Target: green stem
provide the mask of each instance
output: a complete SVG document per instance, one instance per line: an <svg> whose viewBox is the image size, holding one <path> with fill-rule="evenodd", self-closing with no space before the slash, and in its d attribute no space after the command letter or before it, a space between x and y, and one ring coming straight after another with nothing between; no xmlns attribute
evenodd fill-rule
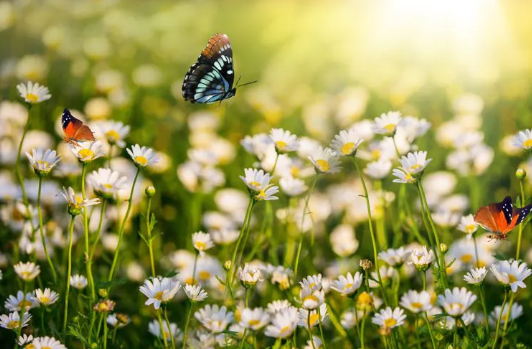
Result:
<svg viewBox="0 0 532 349"><path fill-rule="evenodd" d="M241 343L239 348L242 349L243 349L244 344L247 336L247 329L245 329Z"/></svg>
<svg viewBox="0 0 532 349"><path fill-rule="evenodd" d="M371 237L372 241L375 266L378 279L381 290L383 300L386 306L389 304L387 298L386 293L383 287L383 284L380 272L378 255L377 250L377 245L374 231L373 230L371 210L370 201L368 192L364 178L363 172L360 169L357 159L353 156L353 162L354 160L356 170L361 180L364 192L364 196L366 201L366 205L368 214L368 224Z"/></svg>
<svg viewBox="0 0 532 349"><path fill-rule="evenodd" d="M22 303L23 305L21 306L20 315L19 324L17 332L17 339L21 334L21 333L23 326L24 320L24 316L26 309L26 301L27 287L27 283L28 282L24 281L23 294L23 299ZM17 348L17 341L15 341L15 348Z"/></svg>
<svg viewBox="0 0 532 349"><path fill-rule="evenodd" d="M476 237L474 232L472 235L474 243L475 253L475 255L476 261L475 265L478 269L480 266L480 262L477 243Z"/></svg>
<svg viewBox="0 0 532 349"><path fill-rule="evenodd" d="M113 259L112 265L109 274L108 279L109 283L113 277L117 262L123 235L124 228L130 213L133 201L133 194L136 182L138 178L140 171L140 167L139 167L134 178L130 193L128 205L126 212L121 224L118 234L118 241Z"/></svg>
<svg viewBox="0 0 532 349"><path fill-rule="evenodd" d="M190 320L191 315L192 313L193 303L190 303L190 307L187 317L185 325L183 337L183 349L186 349L186 345L187 333Z"/></svg>
<svg viewBox="0 0 532 349"><path fill-rule="evenodd" d="M95 241L94 241L89 255L88 262L88 270L91 270L91 276L92 274L92 263L94 254L97 246L100 239L101 230L103 222L103 217L105 216L107 201L106 199L103 199L100 214L98 226L96 233L95 231L96 237Z"/></svg>
<svg viewBox="0 0 532 349"><path fill-rule="evenodd" d="M39 228L40 232L41 240L45 254L47 260L51 270L54 282L54 284L57 284L57 275L54 266L47 249L43 228L43 223L41 203L41 199L42 183L43 179L39 174L38 194L37 201L37 205L39 221Z"/></svg>
<svg viewBox="0 0 532 349"><path fill-rule="evenodd" d="M489 319L486 305L485 298L482 286L480 283L477 287L478 287L479 293L484 314L485 321L485 325L486 335L489 335L490 331L489 330L489 324L488 319Z"/></svg>
<svg viewBox="0 0 532 349"><path fill-rule="evenodd" d="M497 321L496 328L496 332L492 347L492 349L494 349L496 346L498 339L499 334L500 324L506 303L508 294L508 291L505 289L504 299L502 304L500 313Z"/></svg>
<svg viewBox="0 0 532 349"><path fill-rule="evenodd" d="M365 324L367 316L365 313L362 319L361 330L360 341L361 339L361 349L365 349Z"/></svg>
<svg viewBox="0 0 532 349"><path fill-rule="evenodd" d="M21 189L23 202L27 208L28 206L28 201L27 194L25 188L24 179L20 170L21 154L23 145L25 138L30 126L31 112L32 106L30 103L28 106L28 115L26 123L23 132L18 148L15 169L16 176L18 180Z"/></svg>
<svg viewBox="0 0 532 349"><path fill-rule="evenodd" d="M152 234L151 236L152 231L150 222L151 206L152 196L148 197L147 210L145 219L146 221L146 229L148 237L147 243L149 251L150 261L152 275L155 279L156 275L154 257L152 242Z"/></svg>
<svg viewBox="0 0 532 349"><path fill-rule="evenodd" d="M381 199L382 211L382 215L376 220L377 240L380 246L389 246L387 238L385 222L386 214L385 216L384 203L384 198L383 200L381 196L380 201ZM377 179L374 183L375 187L375 190L378 191L382 190L382 181L378 180Z"/></svg>
<svg viewBox="0 0 532 349"><path fill-rule="evenodd" d="M423 291L426 291L426 271L423 271L422 274L423 287Z"/></svg>
<svg viewBox="0 0 532 349"><path fill-rule="evenodd" d="M510 297L510 301L508 303L508 309L506 312L504 327L503 327L501 347L502 349L504 342L504 338L506 335L507 329L510 322L511 311L512 309L513 303L515 299L515 293L512 293ZM501 308L501 313L505 312L504 311L504 308Z"/></svg>
<svg viewBox="0 0 532 349"><path fill-rule="evenodd" d="M425 314L425 321L428 329L432 344L433 348L434 349L438 348L437 347L435 339L433 334L432 329L428 316L427 312L425 310L424 316Z"/></svg>
<svg viewBox="0 0 532 349"><path fill-rule="evenodd" d="M232 284L237 269L236 264L236 260L241 243L244 238L245 232L249 223L254 205L255 201L253 198L250 198L244 221L238 238L237 243L233 251L231 262L230 270L231 272L227 281Z"/></svg>
<svg viewBox="0 0 532 349"><path fill-rule="evenodd" d="M307 321L307 329L309 336L310 342L313 349L316 349L314 344L311 327L311 320L310 322L311 315L311 311L309 310L307 310L308 314Z"/></svg>
<svg viewBox="0 0 532 349"><path fill-rule="evenodd" d="M515 259L519 261L521 246L522 235L523 229L523 223L519 225L516 251L516 255ZM523 184L523 180L519 180L520 185L521 197L521 207L525 207L525 198Z"/></svg>
<svg viewBox="0 0 532 349"><path fill-rule="evenodd" d="M102 313L103 319L103 324L104 328L103 331L103 348L106 349L107 347L107 334L108 330L107 317L107 313Z"/></svg>
<svg viewBox="0 0 532 349"><path fill-rule="evenodd" d="M454 331L453 338L453 348L458 348L458 321L455 321Z"/></svg>
<svg viewBox="0 0 532 349"><path fill-rule="evenodd" d="M421 349L421 344L419 336L418 327L418 320L419 316L417 313L415 316L415 335L418 348Z"/></svg>
<svg viewBox="0 0 532 349"><path fill-rule="evenodd" d="M311 195L315 188L319 174L317 172L307 193L307 195L305 201L304 209L302 215L300 225L300 237L295 261L294 272L295 277L297 277L299 262L301 252L302 248L303 238L303 232L305 217L308 212L308 205L310 198Z"/></svg>
<svg viewBox="0 0 532 349"><path fill-rule="evenodd" d="M318 319L319 323L318 322L320 333L320 337L321 335L322 342L324 349L327 349L327 347L325 339L323 333L322 322L321 318L320 307L317 308L318 315Z"/></svg>
<svg viewBox="0 0 532 349"><path fill-rule="evenodd" d="M163 321L162 323L161 309L158 309L157 312L157 316L160 328L163 346L165 349L168 346L167 339L164 328ZM168 331L171 332L171 328L168 328Z"/></svg>
<svg viewBox="0 0 532 349"><path fill-rule="evenodd" d="M70 281L72 265L72 256L73 236L73 232L75 216L71 216L69 227L69 244L68 253L67 276L66 281L65 304L64 314L63 327L63 333L66 333L66 328L68 320L68 307L69 299L70 285Z"/></svg>
<svg viewBox="0 0 532 349"><path fill-rule="evenodd" d="M85 250L86 266L86 270L89 288L91 292L91 296L88 301L89 301L89 307L96 298L95 287L93 278L92 274L92 270L91 266L89 262L90 254L89 234L88 219L88 210L86 206L83 210L84 230ZM81 186L81 191L83 200L86 200L85 181L87 171L88 163L82 163Z"/></svg>
<svg viewBox="0 0 532 349"><path fill-rule="evenodd" d="M175 349L175 341L174 336L172 332L169 320L167 315L167 311L165 307L164 310L164 316L167 327L170 333L171 342L172 344L172 348Z"/></svg>

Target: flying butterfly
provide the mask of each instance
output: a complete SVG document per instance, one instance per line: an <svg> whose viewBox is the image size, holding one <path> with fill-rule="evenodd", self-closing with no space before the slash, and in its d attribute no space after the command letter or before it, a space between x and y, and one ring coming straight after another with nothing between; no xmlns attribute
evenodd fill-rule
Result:
<svg viewBox="0 0 532 349"><path fill-rule="evenodd" d="M522 222L532 210L532 205L520 208L515 207L510 196L507 196L501 203L492 203L479 209L475 215L474 220L485 229L492 233L487 238L499 240L505 240L509 237L507 234Z"/></svg>
<svg viewBox="0 0 532 349"><path fill-rule="evenodd" d="M93 133L88 126L84 125L82 121L76 118L71 114L69 110L65 108L62 115L62 128L64 132L64 141L70 143L76 146L79 146L78 141L95 141Z"/></svg>
<svg viewBox="0 0 532 349"><path fill-rule="evenodd" d="M232 97L236 94L236 87L233 87L234 75L233 65L232 48L229 39L226 34L219 33L212 36L209 40L207 45L198 57L197 62L192 65L186 73L182 87L182 94L185 100L194 103L206 103L204 104L219 102ZM256 82L254 81L240 86L250 84Z"/></svg>

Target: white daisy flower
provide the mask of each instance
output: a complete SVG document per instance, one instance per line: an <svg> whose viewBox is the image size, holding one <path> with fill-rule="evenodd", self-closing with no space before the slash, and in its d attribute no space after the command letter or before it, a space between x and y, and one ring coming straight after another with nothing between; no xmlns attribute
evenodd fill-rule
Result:
<svg viewBox="0 0 532 349"><path fill-rule="evenodd" d="M450 316L446 316L440 321L438 323L439 326L448 330L453 330L457 324L455 318ZM469 325L475 320L475 314L472 312L465 312L461 317L461 319L467 327ZM462 326L461 322L459 320L458 324L458 328L461 328Z"/></svg>
<svg viewBox="0 0 532 349"><path fill-rule="evenodd" d="M318 308L313 310L308 310L301 308L298 309L298 318L299 316L298 326L303 327L310 328L314 327L318 325L321 320L322 324L328 316L327 307L328 306L324 303L319 306L319 313Z"/></svg>
<svg viewBox="0 0 532 349"><path fill-rule="evenodd" d="M410 258L409 263L415 265L418 270L422 270L424 271L428 269L434 260L434 251L430 250L424 245L423 248L418 250L414 249L411 254Z"/></svg>
<svg viewBox="0 0 532 349"><path fill-rule="evenodd" d="M241 319L239 325L244 328L252 330L257 331L268 324L270 320L270 316L265 310L261 308L257 308L253 309L246 308L241 311L241 316L240 314Z"/></svg>
<svg viewBox="0 0 532 349"><path fill-rule="evenodd" d="M270 131L270 137L273 142L278 153L284 153L298 150L299 142L296 135L291 134L289 131L284 130L280 128L275 128Z"/></svg>
<svg viewBox="0 0 532 349"><path fill-rule="evenodd" d="M364 170L365 174L374 179L382 179L386 178L389 174L392 167L391 161L384 159L380 159L376 161L369 162Z"/></svg>
<svg viewBox="0 0 532 349"><path fill-rule="evenodd" d="M299 319L298 316L298 310L293 307L289 307L278 312L272 315L271 324L266 328L265 333L266 336L276 338L287 338L291 336L296 328Z"/></svg>
<svg viewBox="0 0 532 349"><path fill-rule="evenodd" d="M32 343L33 348L38 349L67 349L67 347L61 343L61 342L56 339L52 337L45 336L45 337L35 337Z"/></svg>
<svg viewBox="0 0 532 349"><path fill-rule="evenodd" d="M332 282L331 289L335 290L343 295L350 296L352 295L359 289L363 282L363 276L360 272L356 272L354 275L348 272L347 276L340 275L338 279Z"/></svg>
<svg viewBox="0 0 532 349"><path fill-rule="evenodd" d="M384 329L392 329L396 327L401 326L406 318L406 316L403 309L397 307L392 310L391 306L386 308L382 310L374 315L372 319L372 322L377 325Z"/></svg>
<svg viewBox="0 0 532 349"><path fill-rule="evenodd" d="M107 199L112 198L116 196L119 190L124 189L127 183L127 178L119 173L108 168L101 168L97 170L90 173L87 177L87 181L92 187L96 195L100 196Z"/></svg>
<svg viewBox="0 0 532 349"><path fill-rule="evenodd" d="M173 336L174 340L178 340L182 337L182 333L175 323L170 323L170 327L164 320L163 323L163 328L162 332L159 322L156 320L152 320L148 325L148 331L155 336L159 338L163 339L167 342L171 342ZM161 334L163 334L164 338L161 337Z"/></svg>
<svg viewBox="0 0 532 349"><path fill-rule="evenodd" d="M293 196L297 196L305 192L308 188L305 183L302 179L295 178L291 176L285 176L280 179L279 183L281 188L285 194L292 197Z"/></svg>
<svg viewBox="0 0 532 349"><path fill-rule="evenodd" d="M77 215L81 213L82 208L90 206L99 204L100 200L98 198L92 199L83 199L81 195L76 195L72 187L69 187L68 190L63 186L63 191L58 191L63 197L66 201L68 205L68 212L72 215Z"/></svg>
<svg viewBox="0 0 532 349"><path fill-rule="evenodd" d="M110 120L111 121L103 121L98 123L98 126L102 133L106 138L108 143L111 145L117 144L116 145L121 148L124 148L126 144L124 140L129 134L130 130L130 126L125 125L121 122L114 121Z"/></svg>
<svg viewBox="0 0 532 349"><path fill-rule="evenodd" d="M40 267L34 263L33 262L29 262L23 263L24 262L20 262L15 265L14 264L14 269L17 274L22 280L26 281L30 281L37 277L40 273Z"/></svg>
<svg viewBox="0 0 532 349"><path fill-rule="evenodd" d="M460 217L460 222L457 227L458 230L462 232L467 234L468 238L470 238L471 234L475 233L479 225L475 222L474 217L471 213L470 215Z"/></svg>
<svg viewBox="0 0 532 349"><path fill-rule="evenodd" d="M268 312L273 315L274 314L280 311L288 308L293 307L291 303L288 300L285 299L281 300L276 300L268 304L267 307Z"/></svg>
<svg viewBox="0 0 532 349"><path fill-rule="evenodd" d="M312 335L312 340L307 340L307 342L303 349L319 349L323 348L323 343L320 337Z"/></svg>
<svg viewBox="0 0 532 349"><path fill-rule="evenodd" d="M51 98L51 95L47 87L46 87L30 81L25 84L21 83L16 86L19 93L22 98L28 103L32 104L36 104L47 100Z"/></svg>
<svg viewBox="0 0 532 349"><path fill-rule="evenodd" d="M532 274L532 270L528 268L525 262L521 263L518 261L513 260L511 261L500 261L491 265L491 270L495 276L502 284L510 286L513 292L517 292L518 288L526 288L526 284L522 281Z"/></svg>
<svg viewBox="0 0 532 349"><path fill-rule="evenodd" d="M469 271L464 277L464 279L467 283L475 285L476 284L481 284L486 276L488 272L488 270L484 267L480 267L482 268L474 268Z"/></svg>
<svg viewBox="0 0 532 349"><path fill-rule="evenodd" d="M43 154L43 150L39 148L40 149L33 149L30 154L26 152L26 155L29 160L32 167L37 175L46 175L58 164L61 159L57 154L56 150L47 149Z"/></svg>
<svg viewBox="0 0 532 349"><path fill-rule="evenodd" d="M273 143L272 139L269 135L262 133L251 136L246 136L240 143L248 153L256 157L257 159L262 160L267 154L269 149L273 149Z"/></svg>
<svg viewBox="0 0 532 349"><path fill-rule="evenodd" d="M331 149L341 156L350 156L355 155L358 148L363 141L358 132L353 129L347 131L343 130L335 136L330 145Z"/></svg>
<svg viewBox="0 0 532 349"><path fill-rule="evenodd" d="M5 314L0 315L0 327L17 331L20 326L20 321L21 321L19 313L15 311L10 313L7 315L3 315ZM22 327L23 328L27 326L31 317L30 313L25 312L23 316L23 320Z"/></svg>
<svg viewBox="0 0 532 349"><path fill-rule="evenodd" d="M341 171L340 161L337 155L334 151L329 148L323 148L320 146L314 148L309 158L315 167L316 172L321 173L337 173Z"/></svg>
<svg viewBox="0 0 532 349"><path fill-rule="evenodd" d="M332 247L333 252L342 257L347 257L355 253L359 246L359 242L356 238L354 230L352 225L348 224L340 224L334 228L330 235L330 240Z"/></svg>
<svg viewBox="0 0 532 349"><path fill-rule="evenodd" d="M512 321L523 315L523 306L515 302L512 305L510 313L508 320ZM489 321L492 326L495 326L501 314L502 307L500 306L496 306L489 316ZM506 322L508 315L508 303L506 303L503 310L501 320L501 324L504 324Z"/></svg>
<svg viewBox="0 0 532 349"><path fill-rule="evenodd" d="M109 314L107 317L107 323L112 326L116 328L119 328L124 327L130 323L131 319L128 315L120 313L112 313L114 314Z"/></svg>
<svg viewBox="0 0 532 349"><path fill-rule="evenodd" d="M208 296L207 292L203 290L201 286L199 285L193 285L185 284L184 289L185 292L189 300L194 303L204 301Z"/></svg>
<svg viewBox="0 0 532 349"><path fill-rule="evenodd" d="M411 250L408 250L403 247L396 249L391 248L385 251L379 252L378 257L392 267L399 267L403 265L407 261L411 254Z"/></svg>
<svg viewBox="0 0 532 349"><path fill-rule="evenodd" d="M513 141L514 142L512 142L514 146L522 148L528 150L532 148L532 130L530 129L526 129L526 130L518 132L518 134L514 136Z"/></svg>
<svg viewBox="0 0 532 349"><path fill-rule="evenodd" d="M200 231L193 234L192 237L193 245L194 247L202 256L205 255L205 251L215 246L212 240L210 235L208 233L204 233Z"/></svg>
<svg viewBox="0 0 532 349"><path fill-rule="evenodd" d="M431 300L431 295L427 291L423 291L419 292L413 290L409 290L408 292L401 297L400 305L405 308L414 313L417 314L421 312L429 311L433 306Z"/></svg>
<svg viewBox="0 0 532 349"><path fill-rule="evenodd" d="M394 169L391 174L395 177L397 177L392 181L395 183L401 183L410 184L416 182L417 179L413 177L412 173L404 171L403 169Z"/></svg>
<svg viewBox="0 0 532 349"><path fill-rule="evenodd" d="M265 190L266 191L261 191L256 195L254 196L255 200L259 201L263 201L278 200L278 197L274 196L279 192L279 187L277 186L270 186L270 187Z"/></svg>
<svg viewBox="0 0 532 349"><path fill-rule="evenodd" d="M105 152L102 148L102 142L98 140L93 142L80 142L76 145L70 144L70 148L73 154L78 158L79 162L84 163L89 163L94 160L99 158L105 156Z"/></svg>
<svg viewBox="0 0 532 349"><path fill-rule="evenodd" d="M233 229L221 229L219 230L212 230L208 232L211 236L211 237L215 244L220 245L226 245L224 246L230 245L235 242L238 238L240 234L240 231Z"/></svg>
<svg viewBox="0 0 532 349"><path fill-rule="evenodd" d="M301 307L308 310L312 310L317 308L324 303L324 290L313 290L307 287L303 287L300 292Z"/></svg>
<svg viewBox="0 0 532 349"><path fill-rule="evenodd" d="M38 303L34 300L34 296L32 292L28 292L25 296L22 291L18 291L16 296L11 295L6 299L5 304L5 308L10 311L20 311L24 305L26 311L27 311L38 306Z"/></svg>
<svg viewBox="0 0 532 349"><path fill-rule="evenodd" d="M240 280L244 287L254 286L257 282L262 280L260 268L252 266L247 263L245 263L244 268L240 267L239 266L238 271L237 273Z"/></svg>
<svg viewBox="0 0 532 349"><path fill-rule="evenodd" d="M127 151L130 156L134 162L136 166L141 167L146 167L154 164L159 161L159 157L153 149L145 147L146 146L140 147L137 143L129 149L128 147Z"/></svg>
<svg viewBox="0 0 532 349"><path fill-rule="evenodd" d="M180 282L170 278L162 277L158 277L145 280L143 285L139 288L140 292L144 294L148 298L144 305L149 305L153 304L154 309L159 309L162 303L166 303L172 300L181 287Z"/></svg>
<svg viewBox="0 0 532 349"><path fill-rule="evenodd" d="M85 277L81 275L72 275L70 278L70 285L75 288L80 290L85 288L86 287L88 282L86 277Z"/></svg>
<svg viewBox="0 0 532 349"><path fill-rule="evenodd" d="M26 347L26 345L30 344L33 340L33 336L32 335L22 334L23 335L19 336L17 341L19 345L20 346L24 348L30 349L31 348L30 346Z"/></svg>
<svg viewBox="0 0 532 349"><path fill-rule="evenodd" d="M399 129L403 132L407 140L411 143L417 138L424 135L432 125L425 119L420 119L410 116L405 116L401 121L399 125Z"/></svg>
<svg viewBox="0 0 532 349"><path fill-rule="evenodd" d="M35 295L34 300L38 301L41 305L46 306L50 305L56 302L59 298L59 294L55 291L51 291L49 288L45 288L45 290L39 289L35 290Z"/></svg>
<svg viewBox="0 0 532 349"><path fill-rule="evenodd" d="M460 316L464 314L475 301L478 297L464 287L460 288L456 287L451 290L449 289L445 289L444 295L438 295L438 302L444 309L447 314L453 317Z"/></svg>
<svg viewBox="0 0 532 349"><path fill-rule="evenodd" d="M239 176L246 185L251 192L255 193L259 193L265 190L270 186L270 182L273 177L268 173L266 173L262 170L247 168L249 169L244 169L245 176Z"/></svg>
<svg viewBox="0 0 532 349"><path fill-rule="evenodd" d="M418 151L413 153L411 152L404 156L400 160L401 164L404 171L412 174L417 174L421 173L432 160L433 159L427 159L427 151Z"/></svg>
<svg viewBox="0 0 532 349"><path fill-rule="evenodd" d="M379 117L375 118L373 125L373 131L378 134L382 134L388 136L393 136L396 132L398 126L402 120L401 113L396 111L390 111L390 112L383 114Z"/></svg>
<svg viewBox="0 0 532 349"><path fill-rule="evenodd" d="M205 328L214 333L220 333L225 330L229 323L233 321L233 312L228 312L225 306L220 307L217 305L206 305L205 307L195 312L194 316Z"/></svg>
<svg viewBox="0 0 532 349"><path fill-rule="evenodd" d="M322 279L323 279L321 274L316 274L318 275L312 275L308 276L301 281L300 284L302 288L307 288L313 291L318 290L322 290L323 286L322 285Z"/></svg>
<svg viewBox="0 0 532 349"><path fill-rule="evenodd" d="M391 281L392 280L398 276L397 270L395 268L391 267L387 267L384 265L379 268L379 270L380 274L383 285L383 287L386 287ZM372 281L371 278L368 283L370 288L378 288L382 286L377 282L373 280L380 280L379 279L378 275L376 272L372 272L371 275L373 279Z"/></svg>

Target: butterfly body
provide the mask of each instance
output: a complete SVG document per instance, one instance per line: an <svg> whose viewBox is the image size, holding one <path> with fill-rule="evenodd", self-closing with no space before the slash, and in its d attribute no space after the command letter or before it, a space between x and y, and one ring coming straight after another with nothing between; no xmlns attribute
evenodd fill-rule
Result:
<svg viewBox="0 0 532 349"><path fill-rule="evenodd" d="M71 114L69 110L65 108L62 115L62 128L64 132L64 141L79 147L78 141L95 141L93 133L88 126L84 125L82 121L76 118Z"/></svg>
<svg viewBox="0 0 532 349"><path fill-rule="evenodd" d="M493 203L480 208L474 216L474 220L485 229L491 232L489 239L504 240L508 238L507 234L522 222L532 210L532 205L527 206L522 208L518 208L513 205L511 197L507 196L501 203Z"/></svg>
<svg viewBox="0 0 532 349"><path fill-rule="evenodd" d="M224 34L215 34L210 39L206 47L200 54L196 63L193 64L186 73L182 87L182 94L185 100L194 103L215 103L233 97L236 93L236 88L233 88L234 76L232 52L232 48L228 37Z"/></svg>

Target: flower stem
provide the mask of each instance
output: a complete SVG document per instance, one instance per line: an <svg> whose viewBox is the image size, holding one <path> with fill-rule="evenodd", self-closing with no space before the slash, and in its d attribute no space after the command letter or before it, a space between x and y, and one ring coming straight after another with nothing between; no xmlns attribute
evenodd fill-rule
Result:
<svg viewBox="0 0 532 349"><path fill-rule="evenodd" d="M365 349L365 324L367 316L365 313L362 319L360 340L361 340L361 349Z"/></svg>
<svg viewBox="0 0 532 349"><path fill-rule="evenodd" d="M497 321L496 328L496 332L492 347L492 349L494 349L496 346L498 339L499 334L500 324L504 310L507 300L508 292L509 291L505 290L504 299L502 304L500 313Z"/></svg>
<svg viewBox="0 0 532 349"><path fill-rule="evenodd" d="M415 335L418 348L421 349L421 344L419 336L418 325L419 316L417 313L415 316Z"/></svg>
<svg viewBox="0 0 532 349"><path fill-rule="evenodd" d="M148 197L147 210L145 220L146 218L146 229L148 238L147 240L148 250L149 248L150 261L152 276L156 278L156 275L154 257L152 242L152 234L151 236L152 230L150 221L151 207L152 196ZM194 274L193 277L194 279Z"/></svg>
<svg viewBox="0 0 532 349"><path fill-rule="evenodd" d="M426 291L426 271L423 271L422 274L423 287L423 291Z"/></svg>
<svg viewBox="0 0 532 349"><path fill-rule="evenodd" d="M475 255L476 261L475 265L478 269L480 267L480 263L478 249L476 237L474 232L472 235L474 244L475 251Z"/></svg>
<svg viewBox="0 0 532 349"><path fill-rule="evenodd" d="M163 321L162 323L161 309L158 309L157 312L158 323L159 323L161 334L163 346L165 348L167 348L168 345L166 335L164 328ZM168 327L168 331L171 331L170 327L169 329Z"/></svg>
<svg viewBox="0 0 532 349"><path fill-rule="evenodd" d="M311 322L310 320L311 316L311 312L312 311L308 310L307 325L308 326L307 328L311 345L313 349L316 349L314 344L313 335L312 337Z"/></svg>
<svg viewBox="0 0 532 349"><path fill-rule="evenodd" d="M39 177L38 192L37 202L37 206L39 219L39 228L40 232L41 240L45 254L47 260L51 270L53 278L55 285L57 282L57 275L54 266L47 249L43 228L43 223L41 203L41 199L42 183L43 179L40 175Z"/></svg>
<svg viewBox="0 0 532 349"><path fill-rule="evenodd" d="M69 301L70 283L71 272L72 262L72 256L73 236L73 232L75 216L71 216L69 227L69 242L68 257L67 272L66 285L65 300L65 304L63 324L63 331L65 334L68 320L68 305Z"/></svg>
<svg viewBox="0 0 532 349"><path fill-rule="evenodd" d="M516 255L515 259L519 261L521 245L521 241L523 229L523 224L520 224L518 230L518 235L516 249ZM525 207L525 198L523 184L523 180L519 180L520 185L521 197L521 207Z"/></svg>
<svg viewBox="0 0 532 349"><path fill-rule="evenodd" d="M484 314L485 321L485 325L486 335L489 335L490 331L489 330L489 326L488 319L489 319L486 305L484 293L481 283L477 286L478 287L479 293Z"/></svg>
<svg viewBox="0 0 532 349"><path fill-rule="evenodd" d="M232 284L237 268L235 263L236 263L237 254L243 239L244 239L245 232L249 223L254 205L255 201L252 197L250 199L246 213L246 214L235 248L234 247L230 268L231 272L227 281Z"/></svg>
<svg viewBox="0 0 532 349"><path fill-rule="evenodd" d="M371 237L372 241L375 267L378 278L379 283L381 290L383 300L386 306L389 304L387 298L386 293L383 287L383 284L380 272L378 255L377 250L377 245L374 231L373 230L372 220L371 209L368 191L366 185L363 174L355 157L353 157L354 162L357 173L358 173L362 183L364 192L364 197L365 197L368 215L368 224Z"/></svg>
<svg viewBox="0 0 532 349"><path fill-rule="evenodd" d="M106 198L102 200L102 205L100 213L99 221L97 231L95 232L96 236L95 242L94 240L89 256L88 261L88 270L91 270L91 276L92 274L92 262L95 251L98 243L100 239L101 230L103 222L103 218L105 215L107 202Z"/></svg>
<svg viewBox="0 0 532 349"><path fill-rule="evenodd" d="M324 349L327 349L327 347L325 339L323 333L322 323L321 316L320 307L317 308L318 315L318 319L319 323L318 322L320 333L320 337L321 335L322 342Z"/></svg>
<svg viewBox="0 0 532 349"><path fill-rule="evenodd" d="M187 333L190 320L192 312L193 304L194 303L190 303L190 307L187 317L185 325L183 337L183 349L186 349L186 345Z"/></svg>
<svg viewBox="0 0 532 349"><path fill-rule="evenodd" d="M171 329L170 323L168 319L167 312L166 308L164 308L164 316L167 327L170 333L171 342L172 344L172 348L175 349L175 341L174 336Z"/></svg>
<svg viewBox="0 0 532 349"><path fill-rule="evenodd" d="M503 347L504 343L504 337L506 336L506 332L508 327L508 325L510 322L511 313L514 300L515 300L515 293L512 293L510 297L510 299L508 303L508 311L506 311L505 322L503 328L502 336L501 337L503 338L501 344L501 348ZM501 308L501 313L505 312L504 311L504 308Z"/></svg>
<svg viewBox="0 0 532 349"><path fill-rule="evenodd" d="M300 236L297 253L296 256L294 270L294 275L297 277L299 262L299 260L302 248L303 238L303 232L305 217L308 212L308 205L310 198L311 195L315 188L317 181L318 177L318 173L316 173L316 174L307 193L307 195L305 201L304 209L302 215L300 225Z"/></svg>
<svg viewBox="0 0 532 349"><path fill-rule="evenodd" d="M103 321L103 327L104 325L103 334L103 348L106 349L107 347L107 334L108 330L107 317L107 313L102 313Z"/></svg>
<svg viewBox="0 0 532 349"><path fill-rule="evenodd" d="M139 167L134 178L130 193L128 205L126 212L121 224L118 234L118 241L113 259L112 265L109 274L108 279L109 283L113 277L117 262L123 235L124 228L130 213L133 201L133 194L136 182L138 178L140 171L140 167Z"/></svg>
<svg viewBox="0 0 532 349"><path fill-rule="evenodd" d="M192 285L196 285L195 278L197 266L197 264L199 253L197 250L195 256L194 260L193 269L192 281Z"/></svg>
<svg viewBox="0 0 532 349"><path fill-rule="evenodd" d="M425 314L425 321L428 329L432 344L433 348L434 349L438 348L437 347L434 336L432 330L432 329L428 316L427 312L425 310L424 316Z"/></svg>
<svg viewBox="0 0 532 349"><path fill-rule="evenodd" d="M91 296L89 299L89 308L96 297L94 281L93 279L91 266L88 261L90 256L89 234L88 221L88 214L87 207L83 208L84 229L85 247L86 270L89 288L91 292ZM83 200L87 199L86 198L85 185L85 181L88 163L82 163L81 186L81 191Z"/></svg>
<svg viewBox="0 0 532 349"><path fill-rule="evenodd" d="M24 141L25 137L30 126L31 114L32 105L30 103L28 106L28 115L27 119L22 135L18 148L15 169L16 176L20 186L21 186L22 196L23 202L26 207L28 207L28 200L26 190L25 191L24 179L20 170L21 154ZM31 222L31 217L30 220Z"/></svg>

